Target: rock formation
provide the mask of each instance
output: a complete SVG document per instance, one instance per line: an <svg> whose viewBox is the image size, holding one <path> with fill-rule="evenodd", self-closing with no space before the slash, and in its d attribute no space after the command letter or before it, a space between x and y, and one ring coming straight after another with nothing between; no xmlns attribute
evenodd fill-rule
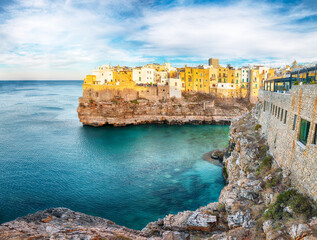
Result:
<svg viewBox="0 0 317 240"><path fill-rule="evenodd" d="M240 116L248 111L249 102L239 99L219 99L201 94L187 94L183 99L168 99L155 101L146 99L136 99L131 101L127 101L122 99L114 99L110 101L105 101L99 98L93 99L86 97L79 98L79 105L77 110L80 121L85 125L97 126L110 125L118 126L133 125L151 123L178 124L201 124L205 123L214 124L229 124L233 118Z"/></svg>

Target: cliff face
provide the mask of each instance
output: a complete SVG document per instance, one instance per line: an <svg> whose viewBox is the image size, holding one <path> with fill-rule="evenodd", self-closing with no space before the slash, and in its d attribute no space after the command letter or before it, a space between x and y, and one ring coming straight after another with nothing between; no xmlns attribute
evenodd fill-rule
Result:
<svg viewBox="0 0 317 240"><path fill-rule="evenodd" d="M240 116L247 111L248 103L242 100L230 99L225 100L215 99L201 95L194 95L179 99L171 99L155 101L144 99L138 99L130 101L125 101L120 99L109 101L104 101L96 99L84 98L85 97L79 99L79 105L77 110L80 121L85 125L100 126L108 124L116 126L121 126L135 124L155 123L176 124L200 124L204 123L221 124L227 124L234 118Z"/></svg>
<svg viewBox="0 0 317 240"><path fill-rule="evenodd" d="M173 215L169 215L155 222L150 223L141 231L137 231L118 226L107 220L86 215L62 208L47 210L0 225L0 239L24 238L31 237L42 239L141 239L217 239L221 240L240 239L317 239L317 213L313 202L308 198L298 193L292 188L288 172L280 168L270 155L265 139L261 133L261 127L258 123L256 112L251 112L232 122L230 129L230 143L224 158L224 173L227 177L228 184L222 191L218 202L209 204L194 211L186 211Z"/></svg>

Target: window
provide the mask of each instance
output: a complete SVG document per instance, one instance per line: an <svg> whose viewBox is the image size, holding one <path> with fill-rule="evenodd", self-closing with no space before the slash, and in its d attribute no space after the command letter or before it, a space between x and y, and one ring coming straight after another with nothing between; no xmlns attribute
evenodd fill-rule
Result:
<svg viewBox="0 0 317 240"><path fill-rule="evenodd" d="M297 119L297 115L294 116L293 130L295 130L296 126Z"/></svg>
<svg viewBox="0 0 317 240"><path fill-rule="evenodd" d="M312 143L315 144L317 143L317 124L315 124L315 131L313 141Z"/></svg>
<svg viewBox="0 0 317 240"><path fill-rule="evenodd" d="M284 124L286 124L287 116L287 110L285 110L284 120Z"/></svg>
<svg viewBox="0 0 317 240"><path fill-rule="evenodd" d="M236 84L238 84L238 80L236 80Z"/></svg>
<svg viewBox="0 0 317 240"><path fill-rule="evenodd" d="M221 83L221 79L219 79L218 82Z"/></svg>
<svg viewBox="0 0 317 240"><path fill-rule="evenodd" d="M277 106L275 106L274 109L274 115L276 118L277 112Z"/></svg>
<svg viewBox="0 0 317 240"><path fill-rule="evenodd" d="M247 77L247 81L248 83L248 79Z"/></svg>
<svg viewBox="0 0 317 240"><path fill-rule="evenodd" d="M282 108L281 112L281 116L280 121L284 120L283 119L283 112L284 110Z"/></svg>
<svg viewBox="0 0 317 240"><path fill-rule="evenodd" d="M279 120L280 112L280 106L278 109L278 113L277 117Z"/></svg>
<svg viewBox="0 0 317 240"><path fill-rule="evenodd" d="M299 140L300 142L306 145L310 127L310 122L306 120L302 119L301 120L300 131L300 135Z"/></svg>
<svg viewBox="0 0 317 240"><path fill-rule="evenodd" d="M266 107L266 101L264 101L263 113L264 111L265 113Z"/></svg>

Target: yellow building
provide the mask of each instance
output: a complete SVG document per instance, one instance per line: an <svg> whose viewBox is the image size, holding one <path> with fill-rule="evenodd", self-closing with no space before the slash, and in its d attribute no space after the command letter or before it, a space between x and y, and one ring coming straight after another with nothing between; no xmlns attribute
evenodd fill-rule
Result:
<svg viewBox="0 0 317 240"><path fill-rule="evenodd" d="M209 70L210 87L210 93L214 95L216 95L217 90L218 78L218 68L213 67L212 66Z"/></svg>
<svg viewBox="0 0 317 240"><path fill-rule="evenodd" d="M218 83L228 83L228 71L229 69L225 67L219 66L218 71Z"/></svg>
<svg viewBox="0 0 317 240"><path fill-rule="evenodd" d="M84 77L84 84L96 84L96 76L94 75L87 75L85 79Z"/></svg>
<svg viewBox="0 0 317 240"><path fill-rule="evenodd" d="M132 79L132 71L130 70L124 70L118 69L120 70L114 70L113 73L113 80L112 84L115 85L128 86L132 86L136 84Z"/></svg>
<svg viewBox="0 0 317 240"><path fill-rule="evenodd" d="M181 68L177 69L179 76L179 77L181 80L181 91L186 91L186 79L185 72L185 68Z"/></svg>
<svg viewBox="0 0 317 240"><path fill-rule="evenodd" d="M192 67L188 67L185 65L184 77L182 74L180 76L182 81L183 77L185 80L185 89L186 91L190 91L206 93L210 93L210 87L209 70L201 67L197 67L193 68Z"/></svg>
<svg viewBox="0 0 317 240"><path fill-rule="evenodd" d="M231 68L228 68L228 83L235 83L235 69Z"/></svg>
<svg viewBox="0 0 317 240"><path fill-rule="evenodd" d="M257 68L253 68L252 70L251 68L251 73L250 90L250 102L253 103L257 102L260 86L260 78L259 69Z"/></svg>

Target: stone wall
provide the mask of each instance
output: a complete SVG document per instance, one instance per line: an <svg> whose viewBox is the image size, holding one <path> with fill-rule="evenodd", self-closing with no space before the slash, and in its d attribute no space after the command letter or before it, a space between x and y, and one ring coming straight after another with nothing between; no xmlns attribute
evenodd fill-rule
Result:
<svg viewBox="0 0 317 240"><path fill-rule="evenodd" d="M262 126L262 131L266 136L271 153L280 165L291 172L291 177L294 185L301 191L310 195L315 200L317 200L317 146L313 141L315 134L317 121L316 117L317 99L317 85L302 85L293 87L290 93L279 93L260 90L259 99L261 105L259 121ZM299 141L301 120L303 119L310 122L310 127L306 146ZM295 116L297 116L297 120L295 122Z"/></svg>

